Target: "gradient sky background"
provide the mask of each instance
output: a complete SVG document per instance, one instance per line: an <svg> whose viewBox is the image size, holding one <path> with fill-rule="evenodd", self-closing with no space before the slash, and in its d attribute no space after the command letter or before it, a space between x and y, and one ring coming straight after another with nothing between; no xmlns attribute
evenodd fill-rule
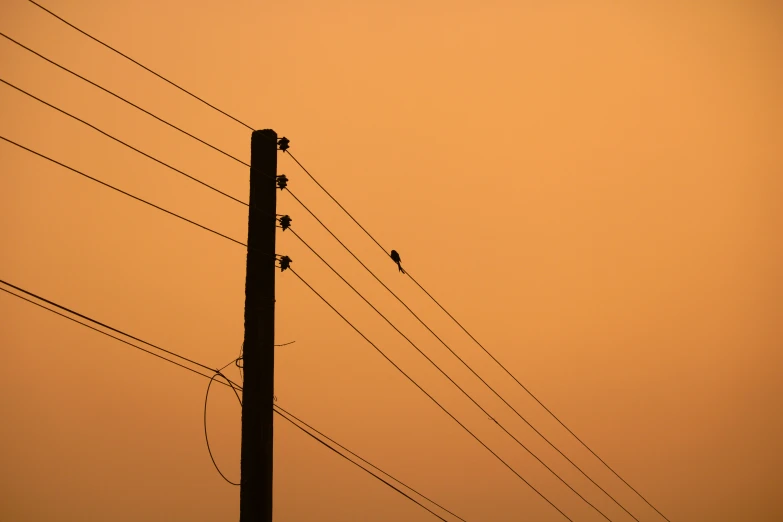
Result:
<svg viewBox="0 0 783 522"><path fill-rule="evenodd" d="M291 151L388 249L396 248L412 274L561 419L672 521L783 521L780 471L783 461L781 222L783 119L783 8L775 1L663 2L618 6L616 2L438 1L419 2L85 1L44 0L56 13L257 128L272 128L291 139ZM239 490L221 480L204 445L202 413L206 380L2 293L0 297L0 462L0 518L4 521L238 520ZM3 142L0 146L0 278L213 367L236 358L243 338L244 250ZM276 388L279 404L469 521L565 520L443 414L289 272L277 275L277 341L296 343L277 349ZM8 87L0 84L0 134L240 240L246 237L246 210ZM0 31L246 161L251 133L76 32L25 0L4 0L0 5ZM1 77L201 179L245 200L249 170L0 38ZM430 515L285 423L275 420L275 516L277 521L434 520ZM285 155L278 162L295 192L395 291L534 424L642 521L662 520L571 438L461 333ZM277 252L290 255L295 269L405 369L575 521L602 520L465 399L290 234L279 234ZM614 521L631 520L490 395L284 192L277 209L292 216L294 228L519 438ZM209 397L209 429L214 455L228 477L239 478L240 408L222 386Z"/></svg>

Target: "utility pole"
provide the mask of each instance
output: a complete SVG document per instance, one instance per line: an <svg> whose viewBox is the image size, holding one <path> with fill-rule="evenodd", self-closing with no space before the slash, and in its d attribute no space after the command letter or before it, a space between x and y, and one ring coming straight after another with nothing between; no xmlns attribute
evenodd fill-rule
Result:
<svg viewBox="0 0 783 522"><path fill-rule="evenodd" d="M245 314L244 321L243 367L244 371L241 445L240 522L272 522L273 480L273 429L275 261L277 145L277 133L270 129L253 131L251 139L251 157Z"/></svg>

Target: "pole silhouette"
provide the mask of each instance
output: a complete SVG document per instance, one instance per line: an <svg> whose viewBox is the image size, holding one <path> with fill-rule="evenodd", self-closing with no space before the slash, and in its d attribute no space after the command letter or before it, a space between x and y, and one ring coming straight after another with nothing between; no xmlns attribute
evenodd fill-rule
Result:
<svg viewBox="0 0 783 522"><path fill-rule="evenodd" d="M243 364L244 372L241 447L240 522L272 522L273 464L274 332L276 200L277 134L271 129L253 131L251 138L250 192L249 205L244 325Z"/></svg>

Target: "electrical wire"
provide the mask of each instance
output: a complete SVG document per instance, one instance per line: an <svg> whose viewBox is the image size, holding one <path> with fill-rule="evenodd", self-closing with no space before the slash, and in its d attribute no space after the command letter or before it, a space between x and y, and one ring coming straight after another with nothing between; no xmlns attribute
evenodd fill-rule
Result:
<svg viewBox="0 0 783 522"><path fill-rule="evenodd" d="M288 188L288 192L350 255L368 272L393 296L445 347L477 378L540 437L546 442L592 483L637 522L640 522L635 516L577 465L548 439L523 416L469 365L444 341L395 293L369 268L365 264L292 192Z"/></svg>
<svg viewBox="0 0 783 522"><path fill-rule="evenodd" d="M1 287L0 290L52 313L116 340L144 352L164 360L198 375L210 379L209 375L200 372L182 364L116 336L96 328L88 324L38 303L32 300ZM174 352L169 351L142 340L71 310L20 288L0 279L0 282L17 290L27 294L82 318L150 346L200 367L214 372L215 370L207 366L189 359ZM227 384L220 381L215 381L226 386L236 386L241 391L241 387L232 381L228 381L232 384Z"/></svg>
<svg viewBox="0 0 783 522"><path fill-rule="evenodd" d="M489 355L496 364L502 369L532 398L545 410L584 447L610 471L649 506L668 522L672 522L654 506L639 492L624 479L607 463L599 456L569 428L565 425L563 421L558 417L546 406L525 386L499 361L458 321L432 296L420 285L406 269L406 273L410 279L462 329L483 351Z"/></svg>
<svg viewBox="0 0 783 522"><path fill-rule="evenodd" d="M205 395L204 414L204 432L207 449L211 460L215 468L223 479L230 484L234 486L240 486L240 482L234 482L227 478L220 469L215 460L211 450L208 437L207 422L207 408L210 388L212 383L216 377L220 376L230 383L231 381L220 372L226 366L216 371L214 375L210 378ZM242 401L236 389L231 384L231 388L234 392L239 402L240 406L242 406Z"/></svg>
<svg viewBox="0 0 783 522"><path fill-rule="evenodd" d="M43 305L32 300L1 287L0 290L45 310L149 354L203 377L209 379L206 395L204 415L205 437L209 454L214 466L223 478L232 485L240 485L229 480L221 471L215 461L210 448L207 434L206 411L209 392L212 382L232 388L241 406L242 402L237 390L241 391L242 387L229 379L221 371L236 360L231 361L222 368L216 370L168 350L158 347L129 334L123 332L20 288L5 281L0 280L4 284L64 310L135 340L154 347L159 350L214 372L212 376L205 374L106 332ZM448 513L465 522L463 519L434 501L392 476L316 429L291 413L279 406L273 406L294 419L367 464ZM339 454L355 465L363 469L405 496L431 512L428 508L352 460L324 442L319 440L323 444ZM217 380L218 375L227 381L225 382ZM297 425L298 428L313 436L301 427Z"/></svg>
<svg viewBox="0 0 783 522"><path fill-rule="evenodd" d="M202 181L197 178L158 159L123 141L78 117L52 104L1 78L0 81L5 84L55 110L72 118L93 129L107 137L148 158L222 195L232 200L245 206L249 204L213 186Z"/></svg>
<svg viewBox="0 0 783 522"><path fill-rule="evenodd" d="M21 43L1 32L0 35L55 66L75 76L139 110L174 129L205 145L245 166L249 167L251 165L238 158L207 142L169 122L161 118L121 96L111 91L46 57Z"/></svg>
<svg viewBox="0 0 783 522"><path fill-rule="evenodd" d="M95 178L67 165L9 139L3 136L0 136L1 139L29 152L67 169L86 178L118 192L133 199L146 204L161 211L219 236L240 245L247 247L247 244L232 238L219 232L152 203Z"/></svg>
<svg viewBox="0 0 783 522"><path fill-rule="evenodd" d="M244 243L182 216L152 203L95 178L54 159L11 140L1 135L1 139L18 147L56 164L95 182L118 192L133 199L146 204L193 225L217 235L242 246L266 256L277 258L277 254L268 253L249 247Z"/></svg>
<svg viewBox="0 0 783 522"><path fill-rule="evenodd" d="M156 72L104 42L72 24L43 6L32 0L28 1L46 12L72 28L128 60L161 79L197 100L231 119L249 129L254 131L254 128L206 101Z"/></svg>
<svg viewBox="0 0 783 522"><path fill-rule="evenodd" d="M239 356L235 359L234 363L238 369L239 373L240 373L240 377L244 383L243 367L244 363L243 355L244 343L245 342L243 342L240 348Z"/></svg>
<svg viewBox="0 0 783 522"><path fill-rule="evenodd" d="M371 239L388 255L387 251L375 239L334 197L322 186L314 177L299 161L288 149L284 152L289 155L297 164L316 184L325 193L342 209L344 213L353 220L355 224L361 228L365 233Z"/></svg>
<svg viewBox="0 0 783 522"><path fill-rule="evenodd" d="M132 343L94 327L88 324L49 308L41 304L0 287L0 290L57 315L116 340L199 375L209 379L205 400L204 417L204 426L207 449L213 464L220 475L228 482L233 485L240 485L229 480L218 467L210 448L207 431L206 411L209 392L212 382L216 382L229 387L233 390L241 406L241 400L237 391L243 389L220 372L223 368L217 370L212 377ZM37 296L35 297L55 306L59 307L102 326L118 331L101 323ZM188 359L175 353L156 347L158 349L202 367L209 369L207 366ZM0 281L5 284L30 295L35 295L4 281ZM214 380L217 376L221 376L226 382ZM135 339L138 339L123 332L125 336Z"/></svg>
<svg viewBox="0 0 783 522"><path fill-rule="evenodd" d="M467 522L463 518L457 515L406 484L387 473L363 458L333 439L318 430L279 406L275 405L273 406L305 426L309 429L328 440L332 443L338 446L371 467L425 499L429 502L463 522Z"/></svg>
<svg viewBox="0 0 783 522"><path fill-rule="evenodd" d="M366 303L429 362L434 367L445 377L486 416L497 424L500 429L533 457L553 475L583 501L601 515L608 521L612 522L610 518L582 495L558 474L553 470L540 458L510 432L456 382L412 341L401 331L381 312L373 305L303 239L295 232L293 228L289 228L294 235L301 242L312 252Z"/></svg>
<svg viewBox="0 0 783 522"><path fill-rule="evenodd" d="M672 522L638 491L624 479L569 428L525 386L494 356L450 313L414 278L406 267L405 274L456 324L506 373L532 398L543 408L586 449L620 480L650 507L668 522ZM286 150L286 152L297 164L345 213L388 257L388 251L341 205L314 177L290 151Z"/></svg>
<svg viewBox="0 0 783 522"><path fill-rule="evenodd" d="M536 397L520 382L480 343L428 292L408 273L409 276L419 288L423 291L470 337L478 345L536 401L576 439L616 476L661 516L668 521L670 520L656 508L642 495L626 481L588 446ZM120 55L151 73L194 98L215 110L248 128L248 129L253 130L251 126L223 111L187 90L178 85L140 63L88 33L84 31L32 0L27 0L74 29ZM125 102L169 126L204 144L246 166L249 166L249 164L185 131L174 125L160 118L116 94L64 67L49 59L2 33L0 33L4 37L43 59L93 85ZM307 170L290 152L286 151L292 158L329 197L357 224L386 254L386 251L374 237L346 210ZM133 149L167 166L166 164L145 154L137 149ZM218 190L222 194L236 200L235 198ZM206 227L193 222L191 223L206 229ZM207 186L210 187L199 180L195 180ZM177 171L189 177L187 174ZM98 128L92 127L101 132ZM22 147L31 152L35 152ZM239 200L240 203L247 204ZM222 236L222 234L215 232L217 234ZM233 241L233 239L223 236ZM113 139L115 138L106 134ZM160 209L167 212L165 209ZM594 484L596 483L590 479ZM79 120L85 123L83 120ZM121 143L126 144L118 140ZM207 229L213 232L211 229ZM11 141L6 139L6 141ZM191 177L191 179L196 179ZM172 215L177 215L172 213Z"/></svg>
<svg viewBox="0 0 783 522"><path fill-rule="evenodd" d="M444 522L448 522L447 520L430 509L403 491L374 473L355 462L335 448L328 444L297 424L285 415L276 409L273 409L273 411L311 437L323 445L344 458L388 486L426 510L436 517Z"/></svg>
<svg viewBox="0 0 783 522"><path fill-rule="evenodd" d="M368 338L328 301L298 274L293 268L288 268L291 272L352 328L379 353L433 402L488 451L511 471L521 480L569 521L574 521L568 516L550 500L525 479L463 424L431 395L425 390L411 377L395 363L374 343Z"/></svg>

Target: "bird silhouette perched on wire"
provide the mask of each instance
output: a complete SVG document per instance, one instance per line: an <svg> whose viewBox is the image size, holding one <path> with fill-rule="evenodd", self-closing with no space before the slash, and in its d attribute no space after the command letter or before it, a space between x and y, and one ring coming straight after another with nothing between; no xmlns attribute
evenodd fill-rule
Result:
<svg viewBox="0 0 783 522"><path fill-rule="evenodd" d="M396 250L392 250L390 255L391 255L392 260L398 265L398 268L401 273L405 274L405 271L402 269L401 264L401 258L399 254Z"/></svg>

